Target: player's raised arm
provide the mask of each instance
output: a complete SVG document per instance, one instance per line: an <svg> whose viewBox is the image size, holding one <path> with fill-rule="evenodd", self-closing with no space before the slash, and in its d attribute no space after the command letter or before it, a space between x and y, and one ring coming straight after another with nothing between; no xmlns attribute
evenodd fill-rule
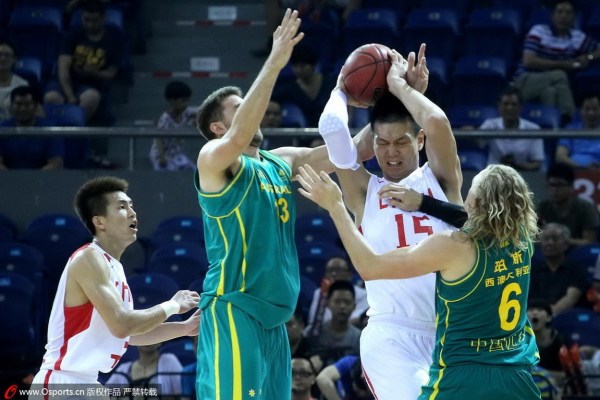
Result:
<svg viewBox="0 0 600 400"><path fill-rule="evenodd" d="M206 138L219 140L210 140L201 150L198 157L198 165L201 187L205 184L204 180L211 186L211 180L223 179L228 169L239 160L240 155L244 153L251 144L267 107L275 83L280 71L287 63L294 47L302 38L303 34L298 32L300 21L297 11L292 11L288 9L285 14L281 23L273 34L273 46L270 54L254 82L243 100L239 101L233 97L227 100L234 103L227 106L224 112L232 115L225 115L225 121L211 122L206 127L199 127ZM209 186L206 190L214 189Z"/></svg>
<svg viewBox="0 0 600 400"><path fill-rule="evenodd" d="M449 120L442 109L409 85L405 78L409 65L397 51L393 50L389 54L392 61L392 66L388 75L388 85L390 92L400 99L414 118L416 123L424 130L427 139L425 146L430 168L440 183L450 201L457 204L462 204L460 189L462 182L462 174L457 153L456 142L452 132Z"/></svg>

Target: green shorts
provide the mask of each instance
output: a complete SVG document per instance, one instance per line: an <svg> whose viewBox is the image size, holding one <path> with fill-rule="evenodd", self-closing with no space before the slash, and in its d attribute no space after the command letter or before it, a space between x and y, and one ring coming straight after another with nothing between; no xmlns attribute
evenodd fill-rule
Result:
<svg viewBox="0 0 600 400"><path fill-rule="evenodd" d="M203 312L201 318L198 351L198 365L196 382L197 398L204 400L232 400L285 399L290 397L291 389L291 354L285 324L267 330L255 319L245 312L227 302L215 299Z"/></svg>
<svg viewBox="0 0 600 400"><path fill-rule="evenodd" d="M528 368L507 366L494 366L479 364L470 364L458 366L442 368L437 365L431 365L429 375L429 382L422 389L418 400L444 400L467 399L500 400L541 400L540 392L534 381Z"/></svg>

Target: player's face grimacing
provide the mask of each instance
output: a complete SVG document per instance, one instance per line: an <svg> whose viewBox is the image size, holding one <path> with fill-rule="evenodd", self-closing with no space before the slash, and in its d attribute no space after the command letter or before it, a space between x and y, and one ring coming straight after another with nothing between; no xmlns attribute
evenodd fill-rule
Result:
<svg viewBox="0 0 600 400"><path fill-rule="evenodd" d="M391 123L376 123L374 135L374 152L385 179L393 182L397 182L406 177L411 173L418 168L418 151L423 147L423 134L420 133L416 136L412 134L410 125L404 122L395 122Z"/></svg>

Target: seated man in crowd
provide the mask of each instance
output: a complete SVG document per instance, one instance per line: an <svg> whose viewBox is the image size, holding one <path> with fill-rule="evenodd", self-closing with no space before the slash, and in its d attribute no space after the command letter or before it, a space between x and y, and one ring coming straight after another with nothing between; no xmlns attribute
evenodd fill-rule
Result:
<svg viewBox="0 0 600 400"><path fill-rule="evenodd" d="M0 138L0 170L13 169L30 169L53 170L62 168L65 151L63 138L57 137L42 137L9 136ZM36 111L39 104L35 91L30 86L21 86L13 89L10 97L11 101L10 110L13 117L0 124L5 127L43 127L52 126L51 122L44 118L36 117Z"/></svg>

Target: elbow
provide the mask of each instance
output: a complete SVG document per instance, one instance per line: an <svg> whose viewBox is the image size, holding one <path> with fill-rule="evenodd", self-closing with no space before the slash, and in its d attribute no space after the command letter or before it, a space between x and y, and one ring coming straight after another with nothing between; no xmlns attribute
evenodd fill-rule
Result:
<svg viewBox="0 0 600 400"><path fill-rule="evenodd" d="M450 123L448 118L442 110L438 108L438 109L428 115L426 122L426 126L431 129L436 130L439 128L450 128Z"/></svg>
<svg viewBox="0 0 600 400"><path fill-rule="evenodd" d="M124 339L130 336L129 331L126 327L120 325L116 327L109 327L109 329L112 335L119 339Z"/></svg>

